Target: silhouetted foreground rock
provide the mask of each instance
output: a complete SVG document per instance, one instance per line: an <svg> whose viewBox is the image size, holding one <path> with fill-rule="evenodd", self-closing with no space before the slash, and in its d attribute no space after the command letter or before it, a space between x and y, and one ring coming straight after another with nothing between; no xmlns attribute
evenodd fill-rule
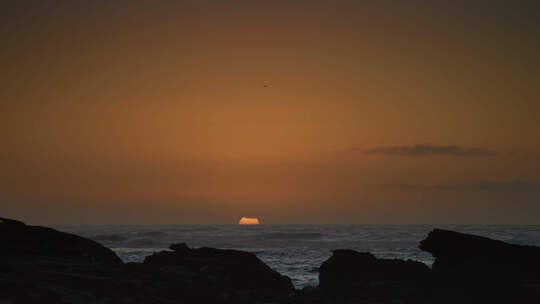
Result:
<svg viewBox="0 0 540 304"><path fill-rule="evenodd" d="M506 280L517 275L518 281L525 282L540 282L540 247L510 244L500 241L478 236L445 230L436 229L429 233L428 237L420 243L420 249L431 253L436 259L433 265L434 272L446 275L467 273L470 278L479 276L499 280Z"/></svg>
<svg viewBox="0 0 540 304"><path fill-rule="evenodd" d="M272 270L252 254L239 251L213 249L209 248L191 249L181 245L170 246L178 251L156 253L146 259L145 263L122 263L114 252L93 241L74 235L57 231L53 229L26 225L21 222L1 218L0 227L0 234L2 245L0 252L0 303L236 303L286 303L294 291L290 279Z"/></svg>
<svg viewBox="0 0 540 304"><path fill-rule="evenodd" d="M376 258L371 254L342 249L334 251L332 256L320 266L320 286L294 290L289 278L272 270L253 254L241 251L206 248L193 249L182 243L169 246L172 251L158 252L146 257L143 263L122 263L114 252L91 240L45 227L29 226L17 221L0 218L0 303L157 303L208 303L237 304L258 303L319 304L342 303L426 303L540 303L540 248L531 246L519 246L476 236L434 229L419 247L433 254L437 258L432 269L419 262Z"/></svg>
<svg viewBox="0 0 540 304"><path fill-rule="evenodd" d="M122 264L120 258L111 250L94 241L72 234L60 232L54 229L36 226L29 226L19 221L2 218L0 218L0 239L1 245L0 256L3 260L8 257L22 259L30 259L37 256L41 258L61 259L65 261L80 262L84 262L117 265Z"/></svg>
<svg viewBox="0 0 540 304"><path fill-rule="evenodd" d="M238 290L267 290L270 292L285 295L294 293L294 287L290 279L273 270L251 253L241 251L210 248L202 248L194 249L188 248L186 244L182 243L169 246L174 251L164 251L155 253L145 258L143 264L159 268L165 271L173 272L178 271L202 274L221 286Z"/></svg>
<svg viewBox="0 0 540 304"><path fill-rule="evenodd" d="M465 299L471 303L540 303L540 247L510 244L500 241L474 235L466 234L446 230L434 229L420 244L420 249L431 253L436 259L432 268L438 287L437 292L445 298L447 303L457 300Z"/></svg>
<svg viewBox="0 0 540 304"><path fill-rule="evenodd" d="M540 247L515 245L474 235L436 229L429 233L428 237L420 243L420 248L433 254L436 259L431 270L420 262L410 261L378 259L369 253L363 253L350 250L335 250L330 258L321 265L319 273L320 284L318 290L308 290L302 295L303 303L315 302L319 298L327 299L325 303L473 303L540 303Z"/></svg>
<svg viewBox="0 0 540 304"><path fill-rule="evenodd" d="M419 300L425 295L424 289L430 274L430 269L425 264L410 260L405 261L394 259L377 259L371 253L340 249L334 251L332 256L321 265L319 273L319 287L332 297L339 299L376 300L380 301L389 300L398 300L405 301L409 299Z"/></svg>

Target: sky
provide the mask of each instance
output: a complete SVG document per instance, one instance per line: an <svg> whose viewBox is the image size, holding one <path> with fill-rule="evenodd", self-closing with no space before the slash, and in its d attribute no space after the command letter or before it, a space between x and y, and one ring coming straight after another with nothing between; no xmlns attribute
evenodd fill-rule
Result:
<svg viewBox="0 0 540 304"><path fill-rule="evenodd" d="M540 224L540 10L538 1L349 0L153 1L131 0L101 1L19 1L2 1L0 12L0 215L38 224L235 224L241 216L256 216L265 224Z"/></svg>

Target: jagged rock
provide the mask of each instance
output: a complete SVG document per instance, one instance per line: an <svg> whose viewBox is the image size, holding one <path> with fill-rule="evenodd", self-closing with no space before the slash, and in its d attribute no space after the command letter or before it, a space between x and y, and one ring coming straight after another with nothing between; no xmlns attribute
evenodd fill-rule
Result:
<svg viewBox="0 0 540 304"><path fill-rule="evenodd" d="M117 283L113 278L123 267L123 263L113 251L91 240L71 234L44 227L27 225L15 220L0 218L0 239L2 243L0 253L0 302L15 303L87 303L104 298L114 299L115 295L111 291L111 287Z"/></svg>
<svg viewBox="0 0 540 304"><path fill-rule="evenodd" d="M426 239L420 242L420 249L431 253L436 259L432 267L436 285L432 291L440 298L442 303L454 303L458 301L462 303L538 303L540 296L540 247L510 244L484 237L445 230L436 229L429 233Z"/></svg>
<svg viewBox="0 0 540 304"><path fill-rule="evenodd" d="M435 229L419 246L437 257L432 270L422 263L412 261L377 259L372 254L346 250L337 250L320 267L320 285L295 291L289 278L274 271L252 254L240 251L209 248L191 249L185 243L174 244L169 247L172 251L162 251L147 257L143 263L124 263L110 250L91 240L45 227L30 226L18 221L0 218L0 303L142 303L219 303L224 304L279 303L298 304L317 303L321 304L336 303L507 303L537 303L540 298L540 247L513 245L477 236Z"/></svg>
<svg viewBox="0 0 540 304"><path fill-rule="evenodd" d="M377 259L370 253L340 249L333 251L333 255L321 265L319 273L319 285L326 293L338 298L354 298L359 301L363 299L384 300L393 298L405 301L411 298L418 299L422 297L422 288L430 274L430 270L425 264L410 260Z"/></svg>
<svg viewBox="0 0 540 304"><path fill-rule="evenodd" d="M481 276L487 279L506 280L518 280L524 282L540 282L540 247L509 244L502 241L494 240L484 237L445 230L436 229L429 233L426 239L420 242L420 249L431 253L436 259L433 265L433 270L438 273L446 275L458 274L476 277Z"/></svg>
<svg viewBox="0 0 540 304"><path fill-rule="evenodd" d="M186 243L176 243L178 244L173 244L169 246L169 250L170 249L176 252L185 252L190 250Z"/></svg>
<svg viewBox="0 0 540 304"><path fill-rule="evenodd" d="M148 266L157 267L166 270L173 270L178 269L185 272L199 273L205 275L210 279L223 286L240 290L269 290L275 293L284 294L290 294L294 292L294 288L289 277L284 276L273 270L265 264L253 254L241 251L210 248L205 247L196 249L189 248L184 244L174 244L169 247L174 251L166 251L158 252L146 257L143 263Z"/></svg>
<svg viewBox="0 0 540 304"><path fill-rule="evenodd" d="M260 303L287 303L289 296L282 293L286 290L290 293L295 292L289 279L275 272L251 254L238 251L210 249L194 250L180 244L170 246L176 254L196 252L198 257L193 257L190 264L184 266L157 266L150 263L123 263L112 251L93 241L49 228L30 226L18 221L0 218L0 234L2 245L0 252L0 303L19 304L36 303L100 303L104 304L129 303L153 303L157 304L178 303L208 303L237 304ZM204 265L193 269L192 265ZM165 256L159 253L154 255L160 257Z"/></svg>
<svg viewBox="0 0 540 304"><path fill-rule="evenodd" d="M121 260L113 251L94 241L72 234L61 232L50 228L26 225L19 221L4 218L0 218L0 238L1 244L0 256L3 260L8 257L19 259L25 259L25 261L30 262L34 259L38 259L53 258L57 260L73 261L115 265L123 264Z"/></svg>

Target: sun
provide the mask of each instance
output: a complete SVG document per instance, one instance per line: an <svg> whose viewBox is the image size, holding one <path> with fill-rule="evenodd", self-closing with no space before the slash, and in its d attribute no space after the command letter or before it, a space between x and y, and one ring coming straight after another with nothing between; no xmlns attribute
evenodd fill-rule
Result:
<svg viewBox="0 0 540 304"><path fill-rule="evenodd" d="M238 224L241 225L259 225L260 223L259 219L255 217L243 217L239 220Z"/></svg>

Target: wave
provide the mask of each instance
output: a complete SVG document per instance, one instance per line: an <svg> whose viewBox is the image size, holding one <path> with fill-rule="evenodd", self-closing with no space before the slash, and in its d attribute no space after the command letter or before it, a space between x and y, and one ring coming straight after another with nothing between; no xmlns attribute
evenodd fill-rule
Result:
<svg viewBox="0 0 540 304"><path fill-rule="evenodd" d="M324 234L311 232L301 233L286 233L278 232L274 233L268 233L258 236L267 239L285 240L294 239L319 239L325 236Z"/></svg>
<svg viewBox="0 0 540 304"><path fill-rule="evenodd" d="M100 234L102 235L98 235L90 236L90 239L97 241L106 241L115 242L124 241L128 239L127 237L119 234Z"/></svg>
<svg viewBox="0 0 540 304"><path fill-rule="evenodd" d="M524 245L527 245L540 246L540 235L535 235L523 233L519 233L510 239L508 239L508 242L513 243Z"/></svg>
<svg viewBox="0 0 540 304"><path fill-rule="evenodd" d="M165 235L166 234L165 232L157 231L151 231L147 232L139 232L138 231L137 236L150 237L161 237Z"/></svg>
<svg viewBox="0 0 540 304"><path fill-rule="evenodd" d="M117 246L123 246L133 244L137 246L150 246L156 244L156 239L160 239L164 237L166 233L158 231L152 231L148 232L124 233L119 233L103 234L95 235L88 237L96 241L101 242L113 243Z"/></svg>

